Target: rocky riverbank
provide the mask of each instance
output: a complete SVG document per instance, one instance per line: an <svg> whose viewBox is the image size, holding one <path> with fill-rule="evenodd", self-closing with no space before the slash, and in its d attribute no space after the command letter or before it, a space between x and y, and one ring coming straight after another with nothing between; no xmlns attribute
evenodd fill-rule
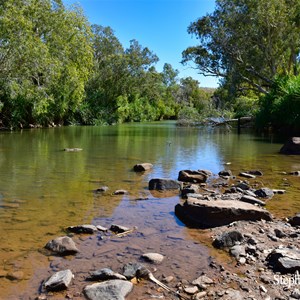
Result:
<svg viewBox="0 0 300 300"><path fill-rule="evenodd" d="M157 220L162 231L156 232L155 226L147 228L128 227L112 224L107 228L101 224L76 225L66 228L67 235L49 241L42 252L50 258L50 266L49 277L42 280L40 287L40 294L34 299L126 299L250 299L300 299L300 278L297 272L300 268L300 251L298 247L298 239L300 235L300 216L283 220L275 219L264 207L267 201L271 201L274 193L285 194L283 189L274 190L263 186L256 178L264 175L258 170L244 171L235 176L229 170L221 171L217 176L206 170L182 170L178 176L178 180L171 179L155 178L149 181L149 190L179 190L184 200L173 209L179 218L197 231L201 232L202 237L199 241L205 243L213 254L204 262L200 255L206 251L199 243L187 240L182 240L180 235L166 231L165 243L158 244L155 238L157 234L164 235L164 222L163 217ZM96 192L105 193L108 189L100 187ZM152 170L148 163L147 171ZM295 172L290 176L298 176ZM172 248L177 250L172 253Z"/></svg>

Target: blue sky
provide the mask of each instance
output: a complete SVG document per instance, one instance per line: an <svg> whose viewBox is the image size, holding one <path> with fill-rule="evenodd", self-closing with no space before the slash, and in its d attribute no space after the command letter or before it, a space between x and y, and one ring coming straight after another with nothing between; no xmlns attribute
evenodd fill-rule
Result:
<svg viewBox="0 0 300 300"><path fill-rule="evenodd" d="M143 47L147 47L158 56L160 60L156 66L157 71L162 71L163 63L170 63L176 69L180 71L179 77L185 77L190 76L199 81L202 87L217 87L217 80L212 77L205 77L200 75L193 68L180 65L182 51L188 47L197 44L197 39L187 33L187 28L189 24L207 13L213 12L215 3L215 0L63 0L66 6L76 3L82 7L86 16L91 24L98 24L104 26L110 26L114 31L116 36L126 49L129 45L129 40L136 39Z"/></svg>

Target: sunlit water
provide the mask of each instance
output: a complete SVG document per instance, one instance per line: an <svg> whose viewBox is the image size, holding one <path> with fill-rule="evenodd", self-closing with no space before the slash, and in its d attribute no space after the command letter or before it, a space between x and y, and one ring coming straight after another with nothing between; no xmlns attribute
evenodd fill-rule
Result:
<svg viewBox="0 0 300 300"><path fill-rule="evenodd" d="M180 238L196 240L194 231L187 229L174 216L174 207L180 200L178 196L165 199L149 192L147 188L149 180L156 177L177 179L178 172L183 169L209 169L215 174L226 168L237 174L242 170L261 169L265 175L259 179L266 187L287 189L287 194L274 197L267 206L275 216L286 217L300 211L299 178L280 173L300 170L300 161L298 156L285 156L277 154L283 141L275 142L269 138L265 138L248 133L237 134L234 130L188 128L176 127L174 122L159 122L161 123L132 124L104 127L70 127L0 133L0 287L0 299L6 299L6 293L11 293L11 289L21 285L24 290L38 268L47 268L46 260L35 256L48 240L61 234L66 226L93 223L108 225L112 222L122 223L129 226L138 226L145 230L151 228L157 233L154 237L159 245L181 233ZM137 174L131 170L135 163L150 162L154 165L153 171L144 174ZM20 270L24 273L22 281L11 281L6 278L7 273ZM93 193L95 189L104 185L109 187L109 193L104 196ZM114 196L110 194L117 189L129 190L129 196ZM83 148L81 152L65 152L63 148ZM142 201L136 198L149 198ZM167 248L158 249L167 252Z"/></svg>

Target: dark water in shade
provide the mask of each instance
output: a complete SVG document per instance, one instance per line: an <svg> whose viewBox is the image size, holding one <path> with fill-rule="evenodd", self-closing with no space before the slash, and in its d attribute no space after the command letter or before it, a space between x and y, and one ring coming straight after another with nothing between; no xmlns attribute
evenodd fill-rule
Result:
<svg viewBox="0 0 300 300"><path fill-rule="evenodd" d="M275 216L286 217L300 211L299 178L279 173L300 170L300 156L284 156L277 154L283 141L277 141L248 133L236 134L234 130L229 133L221 129L177 128L173 122L158 122L160 123L129 124L106 127L70 127L0 133L0 299L6 299L17 286L16 295L20 295L20 290L34 289L34 280L37 270L48 269L49 262L38 250L42 248L46 242L62 233L66 226L87 223L108 225L113 222L119 223L129 226L137 226L146 232L150 230L149 240L161 246L155 249L167 253L176 251L176 244L180 248L187 241L198 243L197 233L193 230L185 228L174 216L174 207L180 200L178 196L166 198L157 194L152 194L147 190L148 182L151 178L158 177L177 179L178 172L183 169L207 169L216 174L225 168L231 169L235 175L242 170L259 169L264 172L264 177L257 179L268 187L286 189L288 194L274 197L267 206ZM144 174L137 174L132 171L134 164L142 162L151 162L155 166L151 172ZM23 272L22 281L10 281L5 276L11 272ZM92 191L103 185L109 186L109 193L104 196L98 195ZM123 188L130 192L129 196L111 196L112 191ZM62 149L71 147L83 148L81 152L66 152ZM141 247L150 248L149 244L137 240ZM208 256L207 249L198 245L203 254ZM172 243L176 238L182 242ZM150 200L135 200L145 197ZM232 164L225 166L228 161Z"/></svg>

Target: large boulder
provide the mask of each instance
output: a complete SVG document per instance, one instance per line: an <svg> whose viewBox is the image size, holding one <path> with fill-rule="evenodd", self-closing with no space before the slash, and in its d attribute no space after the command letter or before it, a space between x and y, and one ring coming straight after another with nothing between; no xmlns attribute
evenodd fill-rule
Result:
<svg viewBox="0 0 300 300"><path fill-rule="evenodd" d="M181 188L181 184L178 181L170 179L158 178L154 178L149 181L149 190L170 190L179 189Z"/></svg>
<svg viewBox="0 0 300 300"><path fill-rule="evenodd" d="M208 228L227 225L235 221L245 220L254 221L263 219L268 221L272 220L271 214L267 210L251 204L234 200L226 200L206 201L190 197L186 200L184 204L177 204L175 208L175 213L182 221L187 223L192 226L206 228Z"/></svg>
<svg viewBox="0 0 300 300"><path fill-rule="evenodd" d="M122 280L110 280L105 282L97 283L84 287L84 293L88 300L125 300L125 297L131 292L133 288L133 284L131 282Z"/></svg>
<svg viewBox="0 0 300 300"><path fill-rule="evenodd" d="M189 170L182 170L179 172L178 179L178 180L184 182L201 183L205 183L210 175L210 173L204 170L199 170L195 171Z"/></svg>
<svg viewBox="0 0 300 300"><path fill-rule="evenodd" d="M300 153L300 137L292 137L284 144L280 150L281 155L282 154L293 155L299 155Z"/></svg>

